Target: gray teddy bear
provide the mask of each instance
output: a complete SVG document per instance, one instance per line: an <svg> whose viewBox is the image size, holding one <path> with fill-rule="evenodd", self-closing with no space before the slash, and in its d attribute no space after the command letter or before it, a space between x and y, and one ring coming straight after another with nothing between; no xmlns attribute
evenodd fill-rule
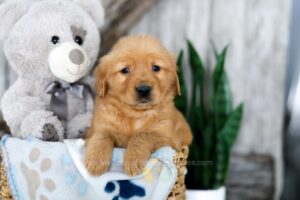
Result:
<svg viewBox="0 0 300 200"><path fill-rule="evenodd" d="M14 1L10 0L0 5L0 46L3 45L4 54L9 64L16 72L18 77L14 84L4 93L1 103L3 116L8 125L13 136L23 138L30 136L49 141L55 141L67 138L74 138L83 137L84 132L90 125L93 107L92 93L89 85L93 83L86 75L90 72L97 59L100 43L99 28L103 25L104 13L100 0L32 0Z"/></svg>

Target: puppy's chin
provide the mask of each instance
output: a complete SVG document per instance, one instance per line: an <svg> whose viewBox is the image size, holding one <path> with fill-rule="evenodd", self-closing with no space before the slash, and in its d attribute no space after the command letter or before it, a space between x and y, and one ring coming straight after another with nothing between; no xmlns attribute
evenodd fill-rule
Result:
<svg viewBox="0 0 300 200"><path fill-rule="evenodd" d="M154 109L152 108L156 106L150 101L146 101L148 102L136 102L135 104L131 104L131 107L136 110L145 110Z"/></svg>
<svg viewBox="0 0 300 200"><path fill-rule="evenodd" d="M135 110L146 110L153 109L157 104L156 105L153 101L145 99L139 99L141 100L137 100L130 102L123 102L126 104L130 107Z"/></svg>
<svg viewBox="0 0 300 200"><path fill-rule="evenodd" d="M118 98L122 103L126 105L135 110L148 110L156 108L160 103L161 105L162 98L158 98L158 96L156 95L152 95L148 97L141 97L134 95L126 96L126 95L122 97L124 98L118 97Z"/></svg>

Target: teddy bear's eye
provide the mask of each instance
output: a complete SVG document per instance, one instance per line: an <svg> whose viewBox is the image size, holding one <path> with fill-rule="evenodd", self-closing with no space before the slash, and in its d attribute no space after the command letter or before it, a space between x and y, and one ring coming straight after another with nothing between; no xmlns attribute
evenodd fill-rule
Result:
<svg viewBox="0 0 300 200"><path fill-rule="evenodd" d="M58 43L60 38L57 36L53 36L51 40L51 41L53 44L57 44Z"/></svg>
<svg viewBox="0 0 300 200"><path fill-rule="evenodd" d="M83 44L83 40L82 37L79 36L75 36L74 40L78 45L82 45Z"/></svg>

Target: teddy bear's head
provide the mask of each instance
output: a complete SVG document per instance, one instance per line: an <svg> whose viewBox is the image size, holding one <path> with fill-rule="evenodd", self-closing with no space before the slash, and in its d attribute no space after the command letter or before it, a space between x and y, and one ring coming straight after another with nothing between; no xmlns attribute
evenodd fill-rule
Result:
<svg viewBox="0 0 300 200"><path fill-rule="evenodd" d="M100 0L50 0L28 1L9 1L0 5L0 41L3 45L5 55L10 65L21 77L35 79L39 78L53 80L62 80L72 83L78 80L87 74L97 59L100 43L99 27L103 24L104 12Z"/></svg>

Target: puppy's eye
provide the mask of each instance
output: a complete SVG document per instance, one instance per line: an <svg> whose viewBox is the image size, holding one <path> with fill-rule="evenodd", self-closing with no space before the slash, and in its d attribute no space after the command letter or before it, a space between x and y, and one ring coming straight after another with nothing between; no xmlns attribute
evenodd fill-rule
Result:
<svg viewBox="0 0 300 200"><path fill-rule="evenodd" d="M159 67L161 66L155 65L152 66L152 71L157 72L159 72L161 68Z"/></svg>
<svg viewBox="0 0 300 200"><path fill-rule="evenodd" d="M51 40L52 43L55 44L59 43L60 38L59 37L55 35L55 36L52 37Z"/></svg>
<svg viewBox="0 0 300 200"><path fill-rule="evenodd" d="M79 36L75 36L74 40L78 45L82 45L83 44L83 40L82 37Z"/></svg>
<svg viewBox="0 0 300 200"><path fill-rule="evenodd" d="M121 72L121 73L126 74L130 73L130 69L127 67L126 67L122 69Z"/></svg>

